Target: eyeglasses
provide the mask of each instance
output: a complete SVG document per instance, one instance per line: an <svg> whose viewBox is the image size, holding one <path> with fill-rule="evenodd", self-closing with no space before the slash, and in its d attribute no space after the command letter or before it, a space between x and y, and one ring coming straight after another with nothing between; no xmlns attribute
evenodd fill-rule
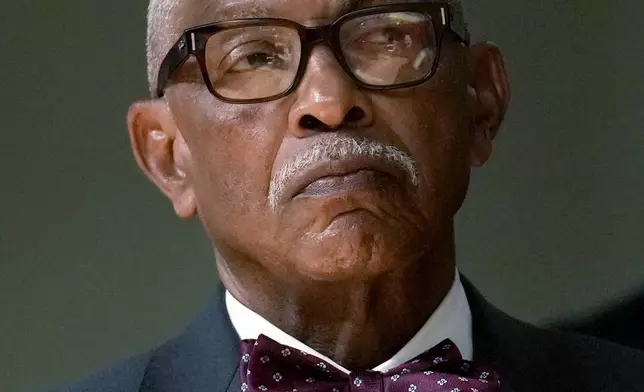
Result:
<svg viewBox="0 0 644 392"><path fill-rule="evenodd" d="M444 3L409 3L378 6L347 13L330 25L306 27L290 20L271 18L234 20L203 25L187 29L166 56L161 65L158 76L157 97L161 97L173 74L192 56L196 58L205 84L210 92L220 100L231 103L261 103L282 98L296 89L305 72L310 55L315 45L322 43L329 47L343 70L362 88L373 90L388 90L415 86L430 79L438 67L443 37L446 31L452 31L460 42L469 46L469 36L461 12Z"/></svg>

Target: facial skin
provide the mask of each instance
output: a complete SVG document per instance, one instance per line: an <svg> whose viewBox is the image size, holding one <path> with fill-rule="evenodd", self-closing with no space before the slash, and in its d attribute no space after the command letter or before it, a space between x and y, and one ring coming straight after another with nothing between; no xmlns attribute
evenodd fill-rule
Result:
<svg viewBox="0 0 644 392"><path fill-rule="evenodd" d="M285 98L261 104L230 104L218 100L206 90L192 61L185 65L163 99L135 103L129 110L128 123L135 156L143 172L169 197L179 218L198 216L213 242L220 278L228 290L240 301L298 339L347 367L357 369L374 367L391 356L418 331L451 287L455 275L453 220L466 195L471 168L483 165L491 155L493 141L508 106L509 90L502 57L492 44L479 44L467 49L450 34L445 37L438 71L428 82L416 87L385 92L360 90L340 67L328 48L318 45L310 57L306 73L297 90ZM362 138L394 147L408 155L416 165L417 185L402 169L393 167L387 175L378 164L358 187L329 194L283 197L276 206L268 202L272 178L287 164L317 144L348 137ZM272 15L307 24L327 23L335 19L342 8L339 0L298 0L296 7L291 1L265 0L251 2L272 8ZM252 3L242 0L209 1L195 0L183 10L180 29L220 19L216 11Z"/></svg>

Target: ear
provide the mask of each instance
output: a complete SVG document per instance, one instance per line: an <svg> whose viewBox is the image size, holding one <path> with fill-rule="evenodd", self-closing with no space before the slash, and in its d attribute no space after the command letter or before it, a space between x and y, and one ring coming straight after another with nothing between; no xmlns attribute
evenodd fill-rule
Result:
<svg viewBox="0 0 644 392"><path fill-rule="evenodd" d="M194 217L197 211L195 195L188 173L191 160L191 154L189 149L180 133L167 104L164 100L156 100L135 103L129 108L127 121L131 143L134 155L139 166L144 173L161 191L173 204L176 214L181 218L187 219Z"/></svg>
<svg viewBox="0 0 644 392"><path fill-rule="evenodd" d="M510 90L508 78L504 63L503 57L498 47L491 43L481 43L473 46L470 53L471 59L471 86L475 101L475 107L472 128L472 143L470 149L471 164L476 167L484 165L490 157L492 152L492 142L497 135L510 101Z"/></svg>

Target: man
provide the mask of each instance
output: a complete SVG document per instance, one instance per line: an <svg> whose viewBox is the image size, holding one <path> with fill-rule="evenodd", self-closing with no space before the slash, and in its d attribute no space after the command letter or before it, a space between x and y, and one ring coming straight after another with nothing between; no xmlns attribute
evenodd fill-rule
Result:
<svg viewBox="0 0 644 392"><path fill-rule="evenodd" d="M176 338L158 348L64 389L70 391L408 391L498 391L524 391L578 391L644 390L639 376L644 366L642 354L607 343L541 330L513 319L493 307L456 271L453 220L465 197L471 168L484 165L511 98L501 52L491 44L470 45L460 2L419 1L263 0L153 0L150 5L148 52L150 84L155 99L132 105L127 118L134 154L142 170L171 201L179 218L198 216L212 241L222 287L203 314Z"/></svg>

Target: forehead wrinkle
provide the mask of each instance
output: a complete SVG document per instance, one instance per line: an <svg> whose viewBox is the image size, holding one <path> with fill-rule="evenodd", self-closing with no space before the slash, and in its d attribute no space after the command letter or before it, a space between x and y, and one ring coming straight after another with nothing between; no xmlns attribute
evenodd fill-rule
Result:
<svg viewBox="0 0 644 392"><path fill-rule="evenodd" d="M236 19L248 19L257 18L280 17L285 12L284 7L288 8L292 7L291 0L281 0L274 4L267 5L263 4L257 4L257 2L245 0L239 1L223 1L208 1L199 8L192 12L191 25L186 25L186 28L199 24ZM333 14L341 15L366 6L378 0L339 0L339 6L333 8L341 10Z"/></svg>
<svg viewBox="0 0 644 392"><path fill-rule="evenodd" d="M269 17L272 13L269 7L259 4L251 2L239 2L231 4L220 4L223 2L208 2L205 6L193 11L190 20L191 23L186 28L199 24L236 19L259 18Z"/></svg>
<svg viewBox="0 0 644 392"><path fill-rule="evenodd" d="M284 6L289 7L292 0L281 0L274 4L267 5L247 0L236 1L234 0L228 0L210 1L206 0L190 13L189 17L184 19L184 28L188 28L197 25L214 22L238 19L246 19L276 17L281 17L284 12ZM339 0L339 3L334 14L340 15L378 3L393 3L402 1L372 0ZM409 2L428 1L426 0L410 0Z"/></svg>

